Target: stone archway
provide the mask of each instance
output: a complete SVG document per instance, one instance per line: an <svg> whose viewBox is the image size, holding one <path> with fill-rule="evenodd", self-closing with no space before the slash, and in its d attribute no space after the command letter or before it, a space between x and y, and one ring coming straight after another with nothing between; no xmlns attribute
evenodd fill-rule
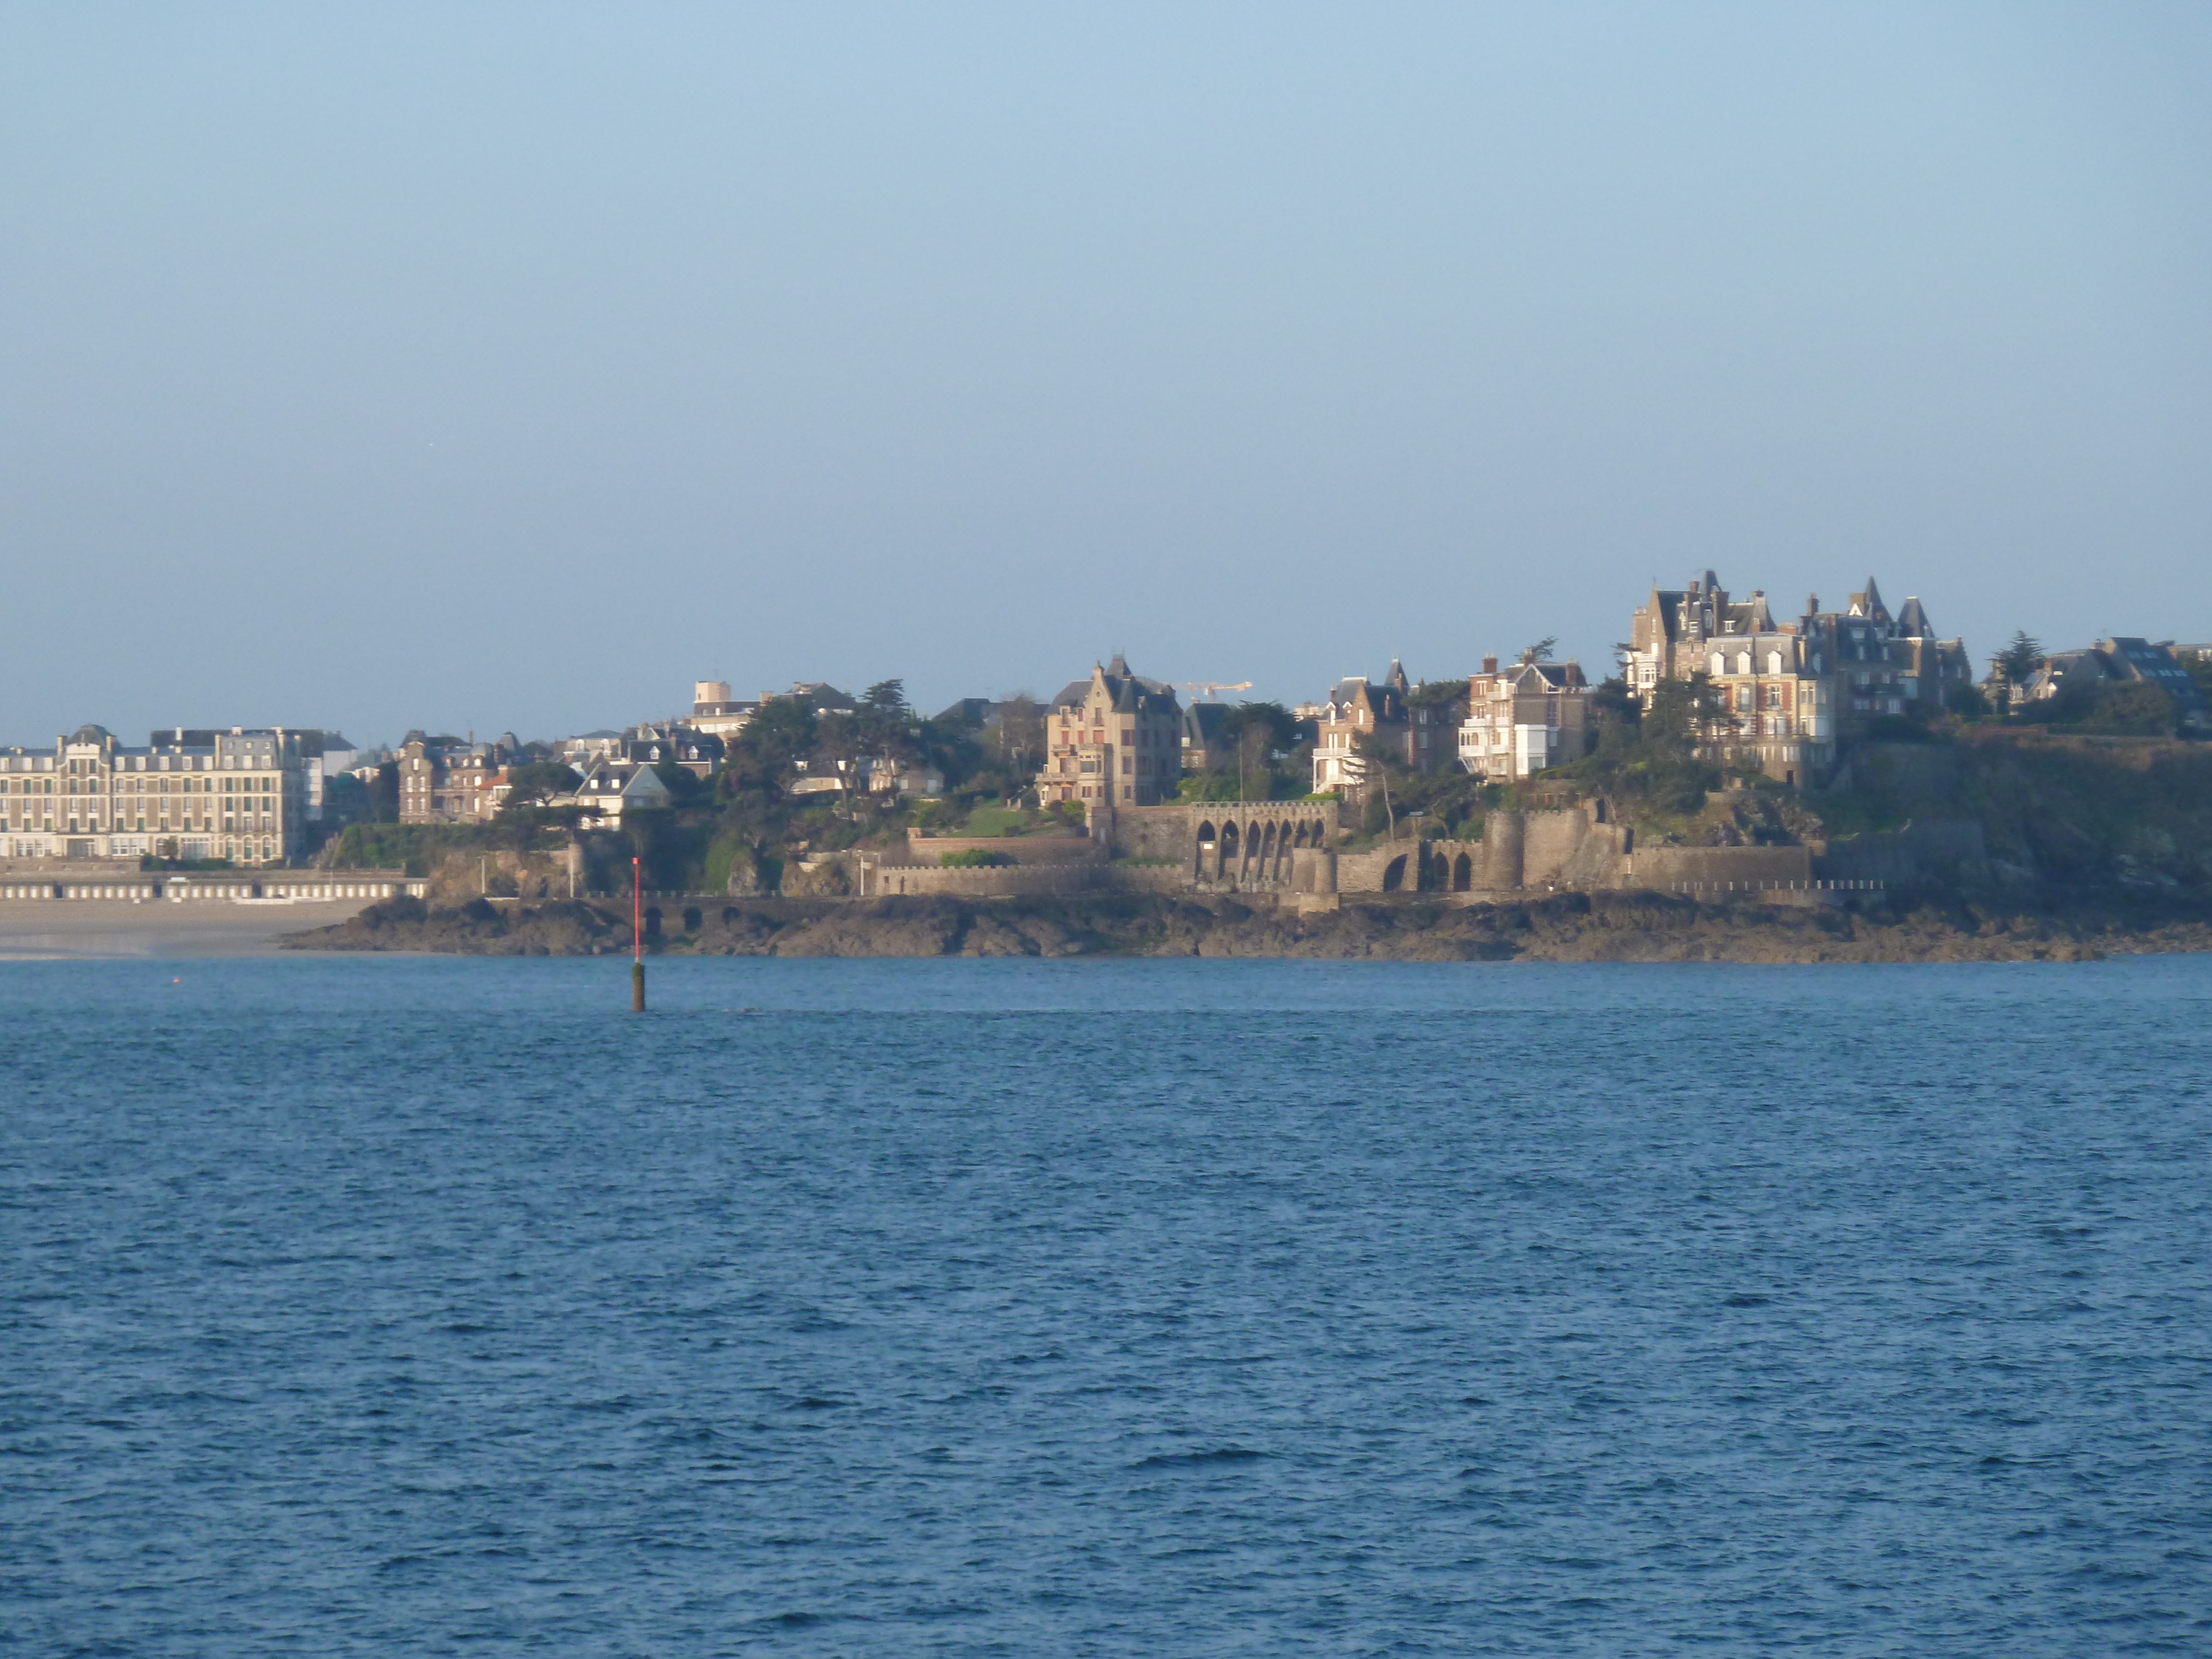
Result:
<svg viewBox="0 0 2212 1659"><path fill-rule="evenodd" d="M1463 852L1458 854L1452 866L1451 891L1467 891L1472 889L1472 862L1470 854Z"/></svg>
<svg viewBox="0 0 2212 1659"><path fill-rule="evenodd" d="M1406 855L1401 854L1389 863L1384 872L1382 881L1382 890L1386 892L1401 890L1404 885L1407 861Z"/></svg>
<svg viewBox="0 0 2212 1659"><path fill-rule="evenodd" d="M1210 820L1202 820L1198 827L1195 838L1194 875L1202 880L1207 874L1206 864L1210 853L1218 853L1218 839L1216 827Z"/></svg>
<svg viewBox="0 0 2212 1659"><path fill-rule="evenodd" d="M1219 852L1216 872L1219 876L1232 876L1236 872L1235 867L1239 861L1241 836L1239 827L1233 820L1223 825L1218 843Z"/></svg>

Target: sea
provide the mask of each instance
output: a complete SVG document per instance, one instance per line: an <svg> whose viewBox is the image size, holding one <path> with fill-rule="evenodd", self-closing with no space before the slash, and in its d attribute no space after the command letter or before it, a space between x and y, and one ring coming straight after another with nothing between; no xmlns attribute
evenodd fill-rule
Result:
<svg viewBox="0 0 2212 1659"><path fill-rule="evenodd" d="M289 957L0 963L0 1652L43 1656L2093 1655L2212 1651L2212 957L2082 964L1775 967L1210 962L659 960L634 1016L627 961Z"/></svg>

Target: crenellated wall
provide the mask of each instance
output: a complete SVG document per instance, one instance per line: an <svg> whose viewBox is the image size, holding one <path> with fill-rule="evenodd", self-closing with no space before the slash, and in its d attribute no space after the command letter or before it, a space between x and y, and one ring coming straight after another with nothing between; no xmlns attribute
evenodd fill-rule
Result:
<svg viewBox="0 0 2212 1659"><path fill-rule="evenodd" d="M942 894L975 897L1116 892L1237 893L1284 897L1373 894L1500 894L1550 888L1808 894L1817 890L1814 849L1807 847L1638 847L1632 829L1608 821L1605 805L1487 814L1480 839L1396 840L1359 852L1342 852L1335 802L1182 804L1097 814L1091 838L916 838L906 857L861 856L856 887L861 896ZM1860 837L1838 860L1833 849L1819 873L1893 879L1912 859L1978 852L1954 826L1932 827L1921 836ZM994 867L945 869L933 860L939 854L971 848L1005 852L1019 862Z"/></svg>
<svg viewBox="0 0 2212 1659"><path fill-rule="evenodd" d="M1022 866L1048 863L1097 861L1107 857L1107 848L1087 835L1042 835L1001 837L931 836L919 831L908 831L907 860L916 864L938 865L947 856L972 851L1000 854Z"/></svg>
<svg viewBox="0 0 2212 1659"><path fill-rule="evenodd" d="M1691 887L1805 888L1812 882L1811 850L1806 847L1636 848L1631 829L1605 821L1600 807L1592 804L1577 809L1489 813L1480 841L1390 842L1368 851L1337 854L1335 891L1345 894L1403 892L1510 892L1555 887L1583 890Z"/></svg>
<svg viewBox="0 0 2212 1659"><path fill-rule="evenodd" d="M940 866L885 862L864 854L858 861L857 895L870 897L936 895L981 897L1095 895L1114 892L1178 892L1189 890L1188 880L1181 870L1170 866L1069 860L1022 866L946 868Z"/></svg>
<svg viewBox="0 0 2212 1659"><path fill-rule="evenodd" d="M1811 849L1804 846L1739 847L1661 847L1639 849L1628 862L1629 867L1616 885L1665 890L1788 888L1808 888L1814 878Z"/></svg>

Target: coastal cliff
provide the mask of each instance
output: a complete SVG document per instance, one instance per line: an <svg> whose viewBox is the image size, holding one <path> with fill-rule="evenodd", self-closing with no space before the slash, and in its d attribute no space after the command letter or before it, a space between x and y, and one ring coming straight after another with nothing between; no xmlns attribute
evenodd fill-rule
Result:
<svg viewBox="0 0 2212 1659"><path fill-rule="evenodd" d="M2190 900L2118 896L2029 909L1954 902L1879 902L1848 908L1704 902L1659 893L1564 893L1530 902L1469 905L1401 898L1307 915L1219 897L1126 896L1080 900L885 899L857 902L787 899L671 902L647 930L649 954L801 957L1259 957L1333 959L1775 963L2081 960L2112 954L2212 950L2212 907ZM573 902L432 908L404 898L370 907L346 922L289 937L289 950L492 955L627 954L632 944L626 906Z"/></svg>

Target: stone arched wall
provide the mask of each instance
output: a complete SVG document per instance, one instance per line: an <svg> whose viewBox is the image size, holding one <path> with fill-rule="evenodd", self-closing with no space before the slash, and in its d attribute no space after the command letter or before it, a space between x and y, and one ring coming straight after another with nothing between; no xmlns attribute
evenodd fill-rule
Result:
<svg viewBox="0 0 2212 1659"><path fill-rule="evenodd" d="M1491 850L1483 841L1443 840L1389 842L1363 853L1339 855L1334 861L1335 890L1343 893L1471 891L1488 888L1486 857Z"/></svg>
<svg viewBox="0 0 2212 1659"><path fill-rule="evenodd" d="M1340 836L1337 802L1327 801L1179 803L1166 806L1125 808L1101 817L1093 829L1115 859L1156 861L1182 872L1200 891L1302 890L1297 883L1316 878L1317 864L1293 854L1331 851Z"/></svg>
<svg viewBox="0 0 2212 1659"><path fill-rule="evenodd" d="M1189 851L1175 860L1194 872L1202 889L1229 891L1294 890L1298 865L1292 854L1298 849L1323 850L1334 842L1334 803L1324 808L1311 803L1214 803L1192 816Z"/></svg>

